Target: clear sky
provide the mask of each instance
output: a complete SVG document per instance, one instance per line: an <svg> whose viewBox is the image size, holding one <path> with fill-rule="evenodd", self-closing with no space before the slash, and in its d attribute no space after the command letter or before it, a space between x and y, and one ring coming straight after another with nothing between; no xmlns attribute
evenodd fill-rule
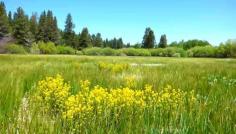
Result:
<svg viewBox="0 0 236 134"><path fill-rule="evenodd" d="M103 38L123 37L124 42L136 43L137 42L142 42L143 35L146 27L150 27L154 30L156 37L156 41L159 42L160 34L166 34L167 36L168 42L192 39L198 39L207 40L214 45L216 45L229 39L236 38L236 0L82 0L9 0L3 0L7 8L7 10L16 11L16 8L20 6L24 8L25 12L30 15L34 12L38 12L38 17L42 11L50 9L57 16L59 28L63 29L64 27L65 19L67 14L71 12L75 26L75 30L78 34L84 27L88 27L90 33L95 33L100 32Z"/></svg>

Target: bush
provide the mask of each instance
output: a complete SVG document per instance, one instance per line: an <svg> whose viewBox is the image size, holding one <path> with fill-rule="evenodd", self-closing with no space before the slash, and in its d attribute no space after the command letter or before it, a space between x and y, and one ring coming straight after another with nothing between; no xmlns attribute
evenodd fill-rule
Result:
<svg viewBox="0 0 236 134"><path fill-rule="evenodd" d="M76 50L75 54L76 52L76 55L83 55L83 52L81 51Z"/></svg>
<svg viewBox="0 0 236 134"><path fill-rule="evenodd" d="M60 54L75 54L76 53L76 49L75 51L72 47L60 45L58 46L57 47L57 53Z"/></svg>
<svg viewBox="0 0 236 134"><path fill-rule="evenodd" d="M40 54L40 50L38 44L34 43L33 43L30 49L30 53L33 54Z"/></svg>
<svg viewBox="0 0 236 134"><path fill-rule="evenodd" d="M176 52L175 51L176 48L172 47L170 47L163 49L164 51L163 52L163 56L168 57L173 57Z"/></svg>
<svg viewBox="0 0 236 134"><path fill-rule="evenodd" d="M236 40L229 40L227 41L225 47L226 45L226 49L227 57L236 57Z"/></svg>
<svg viewBox="0 0 236 134"><path fill-rule="evenodd" d="M114 56L119 55L119 51L111 48L102 48L95 47L91 48L87 48L83 50L83 53L86 55L99 55L110 56Z"/></svg>
<svg viewBox="0 0 236 134"><path fill-rule="evenodd" d="M163 53L164 49L162 48L157 48L155 49L151 49L149 50L151 54L151 56L163 56Z"/></svg>
<svg viewBox="0 0 236 134"><path fill-rule="evenodd" d="M227 50L225 45L221 44L216 50L215 52L215 56L219 58L224 58L228 57Z"/></svg>
<svg viewBox="0 0 236 134"><path fill-rule="evenodd" d="M172 56L175 57L181 57L181 54L180 53L176 53Z"/></svg>
<svg viewBox="0 0 236 134"><path fill-rule="evenodd" d="M95 55L102 55L102 48L94 47L90 48L87 48L83 50L83 53L86 55L92 55L90 56Z"/></svg>
<svg viewBox="0 0 236 134"><path fill-rule="evenodd" d="M128 56L151 56L151 55L150 51L146 49L142 49L128 48L123 48L125 49L121 49L120 52L123 53Z"/></svg>
<svg viewBox="0 0 236 134"><path fill-rule="evenodd" d="M215 57L215 53L216 49L214 47L210 46L201 47L197 46L198 47L195 47L189 50L188 51L189 56L196 57Z"/></svg>
<svg viewBox="0 0 236 134"><path fill-rule="evenodd" d="M56 54L57 53L57 49L54 43L50 42L46 43L42 42L37 43L39 44L39 48L41 53L44 54Z"/></svg>
<svg viewBox="0 0 236 134"><path fill-rule="evenodd" d="M186 57L187 55L186 51L184 49L175 47L170 47L166 48L162 48L152 49L149 50L152 56L156 56L171 57Z"/></svg>
<svg viewBox="0 0 236 134"><path fill-rule="evenodd" d="M108 56L112 56L119 55L119 51L117 50L115 50L111 48L103 48L102 51L103 55Z"/></svg>
<svg viewBox="0 0 236 134"><path fill-rule="evenodd" d="M183 49L187 50L198 46L201 47L209 46L212 45L208 42L203 40L198 40L194 39L196 40L189 40L185 42L183 42Z"/></svg>
<svg viewBox="0 0 236 134"><path fill-rule="evenodd" d="M11 54L26 54L27 53L24 47L19 45L13 44L8 45L6 47L6 51Z"/></svg>

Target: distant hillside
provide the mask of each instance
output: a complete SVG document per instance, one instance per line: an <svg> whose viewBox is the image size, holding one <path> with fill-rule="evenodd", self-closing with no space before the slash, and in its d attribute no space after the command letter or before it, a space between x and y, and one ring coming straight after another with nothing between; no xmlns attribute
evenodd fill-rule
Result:
<svg viewBox="0 0 236 134"><path fill-rule="evenodd" d="M15 39L11 36L6 36L1 38L0 39L0 53L5 53L5 46L8 44L15 42Z"/></svg>

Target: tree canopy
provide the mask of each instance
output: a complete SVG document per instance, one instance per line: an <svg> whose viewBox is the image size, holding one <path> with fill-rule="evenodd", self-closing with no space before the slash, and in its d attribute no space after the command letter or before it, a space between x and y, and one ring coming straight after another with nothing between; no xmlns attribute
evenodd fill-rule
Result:
<svg viewBox="0 0 236 134"><path fill-rule="evenodd" d="M147 27L149 28L146 28L145 33L143 38L142 47L143 48L153 48L155 44L155 37L154 32L151 28Z"/></svg>

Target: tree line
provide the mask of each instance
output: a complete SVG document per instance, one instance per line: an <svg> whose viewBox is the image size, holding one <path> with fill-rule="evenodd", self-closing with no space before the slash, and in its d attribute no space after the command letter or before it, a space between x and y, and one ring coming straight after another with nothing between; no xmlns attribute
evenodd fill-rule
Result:
<svg viewBox="0 0 236 134"><path fill-rule="evenodd" d="M31 16L27 15L21 7L17 8L16 13L12 13L10 10L7 14L6 8L4 2L0 2L0 38L1 38L7 35L12 35L16 39L17 43L22 45L29 46L34 42L38 42L42 41L47 43L48 42L52 42L56 44L65 44L72 47L76 49L80 49L92 46L97 47L110 47L116 49L127 47L131 47L130 43L125 44L121 38L116 38L108 40L109 39L102 39L101 33L94 34L90 34L88 28L83 28L81 32L77 34L74 30L75 26L72 17L70 13L66 16L65 26L63 30L59 29L57 23L57 19L51 10L43 11L38 18L37 13L33 13ZM146 28L142 44L140 47L145 48L153 48L155 45L155 38L154 31L150 28ZM161 38L159 45L161 47L166 47L167 45L166 37L164 34Z"/></svg>
<svg viewBox="0 0 236 134"><path fill-rule="evenodd" d="M81 32L77 33L74 31L75 25L73 21L72 16L70 13L66 17L64 29L59 29L57 23L57 19L51 10L45 11L42 12L38 18L37 13L33 13L31 16L27 15L21 7L17 8L16 12L12 13L10 10L7 14L6 8L4 2L0 2L0 39L6 36L11 36L15 39L17 44L28 47L32 47L32 44L42 42L46 43L51 42L57 45L62 45L71 47L77 50L81 50L88 47L109 47L115 49L127 48L131 47L136 48L143 48L145 49L158 48L175 47L185 49L183 50L188 50L195 47L200 46L200 47L211 46L209 42L201 40L192 40L176 42L173 42L168 45L167 38L165 34L160 37L159 43L156 42L155 35L154 31L150 27L146 28L144 34L143 38L142 43L137 43L132 45L129 43L125 44L122 38L104 39L102 38L101 33L94 34L90 34L88 28L83 28Z"/></svg>

